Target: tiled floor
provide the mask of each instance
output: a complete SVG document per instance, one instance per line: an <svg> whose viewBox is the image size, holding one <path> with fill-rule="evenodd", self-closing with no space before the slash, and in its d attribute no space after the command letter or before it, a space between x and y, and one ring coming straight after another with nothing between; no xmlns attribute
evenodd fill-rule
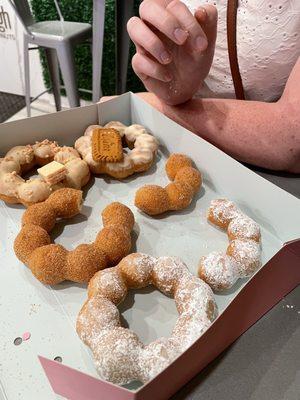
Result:
<svg viewBox="0 0 300 400"><path fill-rule="evenodd" d="M54 103L53 96L47 93L46 93L36 100L31 104L31 116L35 116L47 114L56 112L55 106ZM9 119L4 122L8 122L16 120L21 119L27 118L27 114L26 107L25 107ZM68 102L66 97L62 97L62 105L63 109L65 109L69 108L68 106ZM93 103L92 102L81 100L81 106L89 105Z"/></svg>

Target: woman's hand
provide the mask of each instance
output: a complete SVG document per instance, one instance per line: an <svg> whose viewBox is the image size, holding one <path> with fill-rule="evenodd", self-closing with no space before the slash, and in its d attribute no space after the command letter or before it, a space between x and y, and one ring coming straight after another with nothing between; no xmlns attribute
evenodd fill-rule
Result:
<svg viewBox="0 0 300 400"><path fill-rule="evenodd" d="M215 7L207 5L198 9L193 16L187 7L179 0L144 0L140 6L140 18L134 17L129 20L127 26L129 35L135 44L137 52L132 59L133 68L135 72L143 82L148 91L152 92L168 104L176 105L191 99L196 92L200 88L210 69L213 58L216 37L217 17L217 11Z"/></svg>

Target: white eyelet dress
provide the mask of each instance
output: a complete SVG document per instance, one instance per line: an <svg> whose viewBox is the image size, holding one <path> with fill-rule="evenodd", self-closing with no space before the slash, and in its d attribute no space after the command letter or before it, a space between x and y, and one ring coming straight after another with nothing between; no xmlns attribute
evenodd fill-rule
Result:
<svg viewBox="0 0 300 400"><path fill-rule="evenodd" d="M262 101L276 101L281 95L288 77L300 54L300 0L240 0L237 12L237 48L239 67L243 83L246 99ZM210 4L215 5L218 11L218 28L216 46L213 64L205 83L205 87L199 91L198 96L204 97L235 98L235 94L230 69L227 42L226 17L227 7L227 0L181 0L193 11L203 4Z"/></svg>

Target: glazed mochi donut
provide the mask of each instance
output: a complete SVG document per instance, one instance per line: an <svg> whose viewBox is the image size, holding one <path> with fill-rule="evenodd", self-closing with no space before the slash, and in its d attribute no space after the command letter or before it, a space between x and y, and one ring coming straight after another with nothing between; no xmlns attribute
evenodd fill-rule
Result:
<svg viewBox="0 0 300 400"><path fill-rule="evenodd" d="M104 128L112 128L118 130L123 142L123 146L128 146L130 151L124 151L124 156L123 161L117 162L98 162L93 159L92 154L92 133L95 128L103 128L99 125L92 125L87 128L83 136L78 139L75 143L75 147L89 166L91 171L95 174L106 174L118 179L123 179L137 172L142 172L148 170L154 161L158 148L158 142L156 138L148 133L143 126L136 124L130 125L128 127L117 121L113 121L106 124Z"/></svg>
<svg viewBox="0 0 300 400"><path fill-rule="evenodd" d="M201 258L199 265L198 276L211 286L214 291L220 291L228 289L233 286L238 279L250 276L261 266L261 261L260 228L258 224L246 215L231 201L224 199L218 199L211 202L208 212L208 221L217 226L223 229L227 229L227 233L229 241L229 245L225 255L221 252L212 252L208 255Z"/></svg>
<svg viewBox="0 0 300 400"><path fill-rule="evenodd" d="M168 159L165 167L168 178L173 182L164 187L156 185L146 185L142 187L136 192L135 199L135 205L142 211L149 215L157 215L170 210L180 210L189 206L194 196L200 189L202 182L202 178L201 173L192 166L192 161L188 156L181 154L172 154Z"/></svg>
<svg viewBox="0 0 300 400"><path fill-rule="evenodd" d="M46 139L33 145L17 146L8 151L4 158L0 159L0 199L10 204L21 203L26 206L46 200L52 192L58 188L69 187L79 189L88 183L90 176L89 168L86 162L81 159L77 151L71 147L59 147L56 142L52 142ZM29 179L25 181L21 176L33 169L36 165L43 166L54 160L64 165L66 169L66 175L64 180L55 185L50 185L40 177Z"/></svg>
<svg viewBox="0 0 300 400"><path fill-rule="evenodd" d="M36 278L44 284L54 285L66 280L81 283L87 283L98 270L117 264L131 250L131 233L134 223L134 217L130 209L120 203L112 203L103 210L102 217L104 227L98 234L94 242L89 244L80 244L74 250L69 251L59 244L51 244L49 233L53 228L58 218L69 219L81 212L82 200L82 191L68 188L64 188L56 191L44 202L30 206L24 213L22 219L22 228L14 242L14 251L19 260L29 267Z"/></svg>
<svg viewBox="0 0 300 400"><path fill-rule="evenodd" d="M133 253L122 259L117 266L96 273L89 283L88 288L88 299L83 306L78 316L76 329L78 334L84 343L92 349L96 367L101 378L120 385L135 380L146 382L154 377L159 373L201 336L217 316L217 308L212 290L205 282L191 274L185 264L178 257L161 257L157 258L141 253ZM179 316L170 338L161 338L145 346L134 332L121 326L120 316L117 305L124 300L129 289L142 288L152 284L163 293L174 298Z"/></svg>

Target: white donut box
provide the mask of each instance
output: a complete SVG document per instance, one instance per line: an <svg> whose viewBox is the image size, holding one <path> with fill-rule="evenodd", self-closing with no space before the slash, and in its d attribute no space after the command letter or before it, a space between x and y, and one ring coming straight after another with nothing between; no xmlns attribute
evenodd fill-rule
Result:
<svg viewBox="0 0 300 400"><path fill-rule="evenodd" d="M13 252L13 241L19 230L24 206L0 204L0 387L0 398L12 400L51 400L63 397L74 400L134 400L167 399L202 369L268 311L284 296L300 283L300 201L261 177L210 144L173 122L131 93L108 102L0 125L0 154L4 154L13 146L31 143L45 138L57 140L60 145L72 145L88 125L118 120L126 124L141 123L158 138L161 144L157 164L144 174L137 174L122 181L99 176L88 185L82 213L68 224L57 226L52 239L72 249L79 243L92 241L102 226L100 211L112 201L120 201L132 209L136 217L135 235L137 251L157 256L179 256L195 275L200 257L214 250L225 250L227 243L226 234L208 224L204 215L212 198L227 198L233 200L247 214L262 226L263 267L250 279L241 280L228 293L215 296L220 314L209 330L167 368L151 381L142 386L132 384L122 387L101 380L97 374L89 350L81 341L75 331L76 317L86 298L86 286L66 282L55 287L45 286L33 277L29 269L20 263ZM164 169L166 159L171 152L181 152L189 155L203 174L204 182L201 192L188 209L156 218L141 214L133 205L135 191L145 183L164 184L168 182ZM147 288L132 292L120 306L125 322L136 332L145 344L159 337L170 335L177 317L174 301L157 291ZM30 332L31 338L16 346L13 341L25 332ZM53 360L58 356L62 358L62 363Z"/></svg>

